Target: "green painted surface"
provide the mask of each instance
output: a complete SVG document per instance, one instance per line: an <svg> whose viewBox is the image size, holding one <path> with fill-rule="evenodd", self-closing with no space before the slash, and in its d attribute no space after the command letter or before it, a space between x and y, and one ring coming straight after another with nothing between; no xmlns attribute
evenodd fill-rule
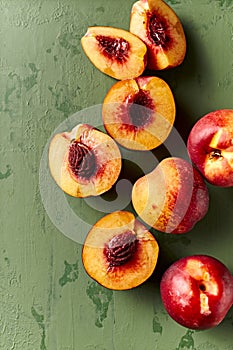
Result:
<svg viewBox="0 0 233 350"><path fill-rule="evenodd" d="M0 0L0 41L1 45L0 66L0 173L1 234L0 255L0 350L118 350L122 349L135 350L233 350L233 315L231 310L222 324L215 329L199 332L190 331L174 323L163 309L159 294L159 278L167 265L179 257L197 253L206 253L219 258L233 271L232 249L233 245L232 234L233 225L232 216L233 189L219 189L209 185L211 200L210 209L205 219L196 226L193 231L182 237L172 237L155 233L160 245L161 253L157 270L150 280L134 290L123 292L114 292L104 289L86 275L81 262L81 245L67 238L54 226L45 210L40 196L39 177L40 160L45 146L51 134L67 117L80 110L100 103L114 81L95 69L82 52L80 40L89 25L110 25L127 29L129 24L129 13L133 1L81 0ZM193 122L206 113L217 108L232 108L233 73L233 0L218 0L174 1L170 0L170 4L179 15L184 25L188 42L187 58L181 67L157 74L168 82L174 91L177 107L176 127L185 141ZM93 221L101 215L87 206L71 200L70 203Z"/></svg>

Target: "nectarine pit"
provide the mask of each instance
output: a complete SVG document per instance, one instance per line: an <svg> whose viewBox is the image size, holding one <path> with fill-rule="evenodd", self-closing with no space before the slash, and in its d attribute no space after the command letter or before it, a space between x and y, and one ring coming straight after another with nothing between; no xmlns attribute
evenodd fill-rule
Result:
<svg viewBox="0 0 233 350"><path fill-rule="evenodd" d="M135 234L130 231L126 231L113 237L106 245L104 251L104 253L109 264L109 268L110 268L123 265L125 263L131 259L136 250L138 241Z"/></svg>
<svg viewBox="0 0 233 350"><path fill-rule="evenodd" d="M129 113L130 121L132 125L138 128L145 126L150 120L152 113L154 109L154 104L152 100L147 92L141 89L133 96L129 96L126 102L127 103L129 103ZM140 108L140 106L144 107L146 108Z"/></svg>
<svg viewBox="0 0 233 350"><path fill-rule="evenodd" d="M170 43L171 39L169 35L168 34L168 27L164 19L160 18L159 14L151 13L149 17L148 25L149 29L150 36L153 41L155 44L164 48L167 48Z"/></svg>
<svg viewBox="0 0 233 350"><path fill-rule="evenodd" d="M83 143L75 140L70 145L69 149L68 160L69 168L72 174L76 177L81 177L87 179L88 179L95 173L96 167L96 161L94 153L90 148Z"/></svg>
<svg viewBox="0 0 233 350"><path fill-rule="evenodd" d="M122 38L115 38L108 36L97 35L96 39L99 43L101 50L109 59L116 60L120 63L122 63L126 61L130 47L129 43L124 39Z"/></svg>

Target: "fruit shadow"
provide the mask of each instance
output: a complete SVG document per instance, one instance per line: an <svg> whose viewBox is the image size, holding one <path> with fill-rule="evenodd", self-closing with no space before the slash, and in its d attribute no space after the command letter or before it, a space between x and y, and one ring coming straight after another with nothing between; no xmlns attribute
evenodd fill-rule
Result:
<svg viewBox="0 0 233 350"><path fill-rule="evenodd" d="M185 235L181 234L176 234L160 232L152 228L149 231L153 234L157 241L159 246L159 253L156 268L151 276L151 280L160 282L161 279L164 273L170 265L179 259L183 257L182 251L186 251L191 242L190 233L186 233Z"/></svg>
<svg viewBox="0 0 233 350"><path fill-rule="evenodd" d="M201 221L197 223L190 233L192 243L189 249L189 254L205 254L214 256L223 262L227 264L229 269L233 271L233 262L230 258L231 254L230 248L232 245L232 209L233 187L229 188L223 188L208 184L207 185L209 190L210 200L208 211ZM229 257L225 258L226 254L226 250Z"/></svg>
<svg viewBox="0 0 233 350"><path fill-rule="evenodd" d="M66 195L66 198L70 207L80 219L80 222L85 222L91 226L95 224L97 220L101 219L104 216L109 213L120 210L126 210L134 212L131 201L132 188L137 179L143 176L150 171L151 171L157 162L156 158L149 153L135 152L131 152L125 149L122 153L122 169L117 182L113 186L110 190L99 196L96 196L84 198L76 198Z"/></svg>
<svg viewBox="0 0 233 350"><path fill-rule="evenodd" d="M206 86L204 82L205 78L212 75L211 67L208 61L207 49L201 39L200 33L193 28L193 23L190 23L184 18L182 22L186 35L187 43L187 49L186 56L183 62L180 66L161 71L154 71L146 70L144 75L149 76L158 76L167 82L171 88L173 92L176 104L176 118L174 126L182 137L185 143L186 143L190 131L195 121L211 109L211 105L206 108L207 103L207 99L205 99Z"/></svg>
<svg viewBox="0 0 233 350"><path fill-rule="evenodd" d="M225 339L228 340L232 339L233 316L233 309L231 308L226 315L220 324L212 328L205 330L195 330L195 339L197 339L201 341L208 337L211 341L212 344L219 343L219 340ZM233 349L233 347L226 348L230 350Z"/></svg>

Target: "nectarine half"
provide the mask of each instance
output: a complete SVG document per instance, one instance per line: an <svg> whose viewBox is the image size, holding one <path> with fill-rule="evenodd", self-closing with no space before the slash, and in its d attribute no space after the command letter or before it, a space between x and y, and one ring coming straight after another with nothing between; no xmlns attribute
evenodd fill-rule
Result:
<svg viewBox="0 0 233 350"><path fill-rule="evenodd" d="M133 6L131 12L130 31L142 39L147 46L148 52L148 59L147 68L153 70L161 70L172 67L175 67L179 65L183 62L186 52L186 40L182 24L174 10L163 1L161 0L138 0Z"/></svg>
<svg viewBox="0 0 233 350"><path fill-rule="evenodd" d="M102 111L103 123L107 132L120 144L128 149L139 150L150 150L157 147L163 143L168 136L174 123L176 110L173 94L169 86L164 80L157 77L150 76L133 79L129 79L115 83L111 88L104 99Z"/></svg>
<svg viewBox="0 0 233 350"><path fill-rule="evenodd" d="M49 149L49 165L51 174L55 181L63 191L72 196L77 197L97 196L109 190L117 180L121 170L121 155L118 146L111 137L104 133L87 124L80 124L73 128L71 132L65 132L54 135L51 141Z"/></svg>
<svg viewBox="0 0 233 350"><path fill-rule="evenodd" d="M145 68L147 60L147 47L138 37L127 31L119 28L95 26L96 27L89 27L85 35L82 37L81 42L83 49L90 61L102 72L114 78L119 80L137 77L141 75Z"/></svg>
<svg viewBox="0 0 233 350"><path fill-rule="evenodd" d="M102 285L107 288L115 290L125 290L134 288L146 281L152 274L156 266L159 249L157 242L152 234L148 231L146 227L136 219L132 213L125 211L116 211L105 216L97 222L89 232L84 243L82 254L83 265L88 275Z"/></svg>

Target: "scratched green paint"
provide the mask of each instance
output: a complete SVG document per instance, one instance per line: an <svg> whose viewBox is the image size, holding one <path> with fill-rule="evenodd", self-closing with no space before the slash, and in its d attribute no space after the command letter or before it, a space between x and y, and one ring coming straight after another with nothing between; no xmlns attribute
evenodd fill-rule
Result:
<svg viewBox="0 0 233 350"><path fill-rule="evenodd" d="M153 319L153 332L162 335L162 333L163 329L161 324L157 315L155 315Z"/></svg>
<svg viewBox="0 0 233 350"><path fill-rule="evenodd" d="M219 0L218 2L220 7L222 8L222 7L226 6L227 7L231 7L233 5L233 1L231 0Z"/></svg>
<svg viewBox="0 0 233 350"><path fill-rule="evenodd" d="M113 295L113 291L106 289L99 285L95 282L91 282L93 283L89 283L86 292L88 296L91 300L95 306L96 316L95 325L100 328L103 327L103 321L107 318L108 308L109 310L109 305L112 300Z"/></svg>
<svg viewBox="0 0 233 350"><path fill-rule="evenodd" d="M3 172L0 171L0 180L6 179L12 174L12 170L9 164L6 165L6 170L7 171Z"/></svg>
<svg viewBox="0 0 233 350"><path fill-rule="evenodd" d="M45 343L46 334L44 322L44 317L43 315L38 313L34 307L32 307L31 310L32 315L37 323L41 332L41 337L40 350L47 350Z"/></svg>
<svg viewBox="0 0 233 350"><path fill-rule="evenodd" d="M184 350L182 349L191 350L195 350L194 344L194 340L192 334L193 336L194 331L190 330L187 330L186 334L183 336L182 336L178 346L176 349L177 350Z"/></svg>
<svg viewBox="0 0 233 350"><path fill-rule="evenodd" d="M64 273L60 279L59 278L59 283L61 287L65 286L67 283L74 282L78 279L79 274L78 267L78 262L71 264L66 261L64 261L65 269Z"/></svg>
<svg viewBox="0 0 233 350"><path fill-rule="evenodd" d="M232 350L233 315L231 310L221 325L213 330L199 332L188 330L176 324L169 318L162 305L159 294L159 280L165 268L173 261L185 255L200 253L210 254L219 258L233 271L232 250L232 189L219 189L209 186L211 198L210 209L205 219L196 226L190 234L177 237L155 233L160 245L160 256L156 272L147 283L135 290L120 292L109 291L90 279L83 269L81 255L82 247L66 238L53 225L45 211L40 196L38 179L40 158L44 147L53 130L70 115L81 109L100 103L114 81L94 68L82 51L80 40L89 25L109 25L128 29L130 8L134 1L80 0L0 0L1 44L0 67L0 201L1 211L0 219L1 231L0 260L0 350L122 350ZM175 9L183 22L188 41L187 55L184 64L176 69L156 73L169 83L174 92L177 108L176 128L185 140L193 123L205 113L218 108L232 108L233 68L232 36L233 28L233 1L227 0L168 0L169 5ZM76 214L93 222L102 215L72 199L67 199Z"/></svg>

